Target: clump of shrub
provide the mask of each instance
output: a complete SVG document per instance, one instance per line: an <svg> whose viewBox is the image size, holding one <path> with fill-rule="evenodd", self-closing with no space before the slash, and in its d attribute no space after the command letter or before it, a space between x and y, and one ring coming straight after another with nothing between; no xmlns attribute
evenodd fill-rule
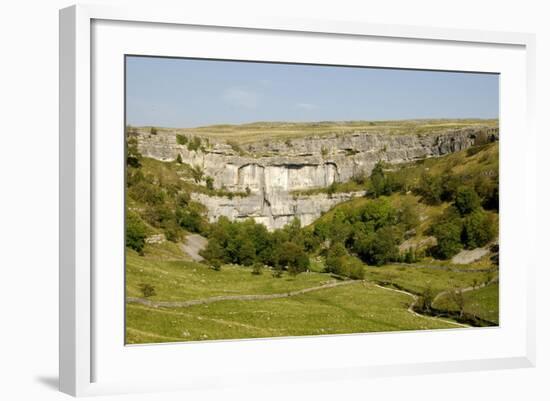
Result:
<svg viewBox="0 0 550 401"><path fill-rule="evenodd" d="M370 189L371 193L374 197L387 196L391 195L391 194L402 190L403 186L402 182L398 178L397 174L393 173L386 173L384 170L384 163L381 161L377 162L372 171L370 177Z"/></svg>
<svg viewBox="0 0 550 401"><path fill-rule="evenodd" d="M272 276L275 278L281 278L283 274L283 271L281 267L279 266L274 266L272 270Z"/></svg>
<svg viewBox="0 0 550 401"><path fill-rule="evenodd" d="M212 269L216 271L220 271L221 269L221 264L222 264L220 260L218 259L213 259L211 260L210 261L210 265Z"/></svg>
<svg viewBox="0 0 550 401"><path fill-rule="evenodd" d="M176 140L179 145L186 145L188 143L188 139L187 136L180 134L176 134Z"/></svg>
<svg viewBox="0 0 550 401"><path fill-rule="evenodd" d="M204 176L204 170L198 165L194 165L196 166L191 167L191 172L190 170L193 180L194 178L195 183L200 183L202 180Z"/></svg>
<svg viewBox="0 0 550 401"><path fill-rule="evenodd" d="M141 293L144 298L148 298L156 295L156 292L155 287L148 283L141 283L140 282L139 287Z"/></svg>
<svg viewBox="0 0 550 401"><path fill-rule="evenodd" d="M497 234L498 226L496 216L479 209L468 216L464 219L461 237L461 241L466 249L473 249L487 245Z"/></svg>
<svg viewBox="0 0 550 401"><path fill-rule="evenodd" d="M457 191L455 196L453 205L457 210L461 216L467 215L479 209L481 205L480 204L480 200L476 192L473 188L465 186L461 186Z"/></svg>
<svg viewBox="0 0 550 401"><path fill-rule="evenodd" d="M214 180L211 176L207 176L205 179L205 181L207 189L212 190L214 189Z"/></svg>
<svg viewBox="0 0 550 401"><path fill-rule="evenodd" d="M327 253L325 271L331 273L341 276L344 276L353 279L364 279L364 270L363 263L356 258L349 255L344 245L340 243L336 243L331 246Z"/></svg>
<svg viewBox="0 0 550 401"><path fill-rule="evenodd" d="M432 308L432 304L435 296L434 292L431 286L429 284L424 290L421 295L417 304L417 308L420 309L421 312L428 313L430 312Z"/></svg>
<svg viewBox="0 0 550 401"><path fill-rule="evenodd" d="M141 254L143 254L143 249L145 245L145 240L148 234L148 229L145 223L141 219L138 214L132 211L128 211L126 217L126 229L125 242L126 246L136 251Z"/></svg>
<svg viewBox="0 0 550 401"><path fill-rule="evenodd" d="M197 151L201 146L201 138L195 136L191 138L193 139L188 140L187 143L187 147L189 151Z"/></svg>
<svg viewBox="0 0 550 401"><path fill-rule="evenodd" d="M138 143L137 138L127 135L126 146L126 164L128 168L136 169L141 167L141 160L142 156L138 149Z"/></svg>
<svg viewBox="0 0 550 401"><path fill-rule="evenodd" d="M409 247L401 256L400 254L400 259L401 263L405 263L409 264L416 263L420 258L417 254L417 252L412 248L414 247Z"/></svg>
<svg viewBox="0 0 550 401"><path fill-rule="evenodd" d="M443 189L441 177L435 176L428 173L424 172L421 176L416 192L422 197L422 201L427 204L432 205L437 205L441 203L442 199Z"/></svg>
<svg viewBox="0 0 550 401"><path fill-rule="evenodd" d="M254 275L261 275L262 273L262 265L259 263L254 263L252 266L252 272L250 272Z"/></svg>
<svg viewBox="0 0 550 401"><path fill-rule="evenodd" d="M462 249L461 236L462 229L460 221L455 219L443 222L432 227L431 232L437 239L437 244L433 250L433 255L438 258L443 259L448 259L455 255Z"/></svg>

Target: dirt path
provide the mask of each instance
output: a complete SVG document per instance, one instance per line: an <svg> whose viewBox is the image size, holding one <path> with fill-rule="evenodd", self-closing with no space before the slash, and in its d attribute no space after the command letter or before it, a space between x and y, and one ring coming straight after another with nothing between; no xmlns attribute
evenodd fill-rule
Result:
<svg viewBox="0 0 550 401"><path fill-rule="evenodd" d="M265 300L269 300L295 296L321 290L358 283L361 281L350 280L348 281L339 281L333 282L319 286L302 289L285 293L250 295L239 295L219 296L201 299L182 301L153 301L145 298L129 297L127 298L127 302L132 303L137 303L148 306L153 307L178 308L183 308L198 305L210 304L211 303L223 301L244 301Z"/></svg>
<svg viewBox="0 0 550 401"><path fill-rule="evenodd" d="M198 253L202 250L207 247L208 241L205 237L198 234L188 234L185 239L185 243L181 244L181 249L191 257L195 261L201 261L205 259Z"/></svg>

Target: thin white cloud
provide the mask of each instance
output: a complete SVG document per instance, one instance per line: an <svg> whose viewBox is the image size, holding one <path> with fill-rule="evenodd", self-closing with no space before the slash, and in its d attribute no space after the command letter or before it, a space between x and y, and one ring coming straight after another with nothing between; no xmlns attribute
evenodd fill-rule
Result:
<svg viewBox="0 0 550 401"><path fill-rule="evenodd" d="M297 108L308 111L316 109L317 107L316 105L309 103L297 103L296 106Z"/></svg>
<svg viewBox="0 0 550 401"><path fill-rule="evenodd" d="M233 105L244 108L253 109L257 107L259 102L259 98L258 94L252 91L246 89L233 87L225 90L222 94L222 99L227 102Z"/></svg>

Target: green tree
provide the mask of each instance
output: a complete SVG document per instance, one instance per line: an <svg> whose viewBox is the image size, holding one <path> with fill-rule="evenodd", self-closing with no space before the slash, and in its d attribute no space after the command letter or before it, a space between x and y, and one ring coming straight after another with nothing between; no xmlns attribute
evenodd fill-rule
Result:
<svg viewBox="0 0 550 401"><path fill-rule="evenodd" d="M138 142L136 138L127 134L126 147L126 164L128 167L137 168L141 167L141 162L142 156L138 149Z"/></svg>
<svg viewBox="0 0 550 401"><path fill-rule="evenodd" d="M342 269L343 257L347 255L347 251L343 244L339 242L333 243L327 252L325 270L330 273L340 274Z"/></svg>
<svg viewBox="0 0 550 401"><path fill-rule="evenodd" d="M466 186L462 186L457 189L453 205L459 212L461 216L464 216L471 213L480 208L480 200L476 192L473 188Z"/></svg>
<svg viewBox="0 0 550 401"><path fill-rule="evenodd" d="M418 226L419 222L419 217L416 208L416 204L413 199L407 198L402 202L398 212L398 221L403 225L406 230L412 229Z"/></svg>
<svg viewBox="0 0 550 401"><path fill-rule="evenodd" d="M333 242L338 242L345 243L351 235L351 231L352 227L347 219L345 214L341 211L337 211L333 216L330 225L326 228L328 228L327 234L329 239Z"/></svg>
<svg viewBox="0 0 550 401"><path fill-rule="evenodd" d="M200 209L200 205L192 202L185 208L180 208L176 209L176 218L179 225L183 228L189 231L197 233L202 233L205 231L206 223L203 217Z"/></svg>
<svg viewBox="0 0 550 401"><path fill-rule="evenodd" d="M126 246L142 254L148 232L147 226L135 212L128 212L126 216L126 231L125 240Z"/></svg>
<svg viewBox="0 0 550 401"><path fill-rule="evenodd" d="M261 275L262 273L262 265L259 263L254 263L252 266L252 274L255 275Z"/></svg>
<svg viewBox="0 0 550 401"><path fill-rule="evenodd" d="M394 225L397 221L397 214L395 208L394 209L386 197L384 197L367 202L361 211L362 214L361 219L375 230L388 225Z"/></svg>
<svg viewBox="0 0 550 401"><path fill-rule="evenodd" d="M437 205L441 203L443 193L443 189L440 177L431 175L425 172L421 176L417 191L422 197L423 202L432 205Z"/></svg>
<svg viewBox="0 0 550 401"><path fill-rule="evenodd" d="M299 273L304 272L309 268L309 258L302 248L296 244L292 242L287 242L283 244L282 249L285 249L284 253L279 255L279 264L282 266L287 266L289 273L295 275Z"/></svg>
<svg viewBox="0 0 550 401"><path fill-rule="evenodd" d="M381 161L378 161L374 167L371 173L370 179L371 183L371 189L374 196L377 197L386 194L386 184L385 175L383 169L383 165Z"/></svg>
<svg viewBox="0 0 550 401"><path fill-rule="evenodd" d="M484 246L490 242L497 235L498 225L496 216L479 209L464 218L461 240L463 244L467 249L471 249Z"/></svg>
<svg viewBox="0 0 550 401"><path fill-rule="evenodd" d="M403 262L408 264L415 263L417 260L416 254L413 248L411 247L409 248L408 248L403 257Z"/></svg>
<svg viewBox="0 0 550 401"><path fill-rule="evenodd" d="M250 238L245 236L238 238L239 245L238 262L242 265L247 266L251 266L255 262L256 258L256 250L254 244Z"/></svg>
<svg viewBox="0 0 550 401"><path fill-rule="evenodd" d="M459 220L448 220L432 226L431 231L437 240L437 244L434 249L434 256L441 259L449 259L461 250L462 246L461 241L461 225Z"/></svg>
<svg viewBox="0 0 550 401"><path fill-rule="evenodd" d="M446 170L443 173L440 180L441 184L441 193L440 197L442 201L452 201L455 197L458 189L461 185L461 179L456 175L452 174L452 167L448 166Z"/></svg>
<svg viewBox="0 0 550 401"><path fill-rule="evenodd" d="M224 260L225 254L224 250L218 239L214 237L209 239L207 246L204 249L200 251L200 255L209 261L220 260Z"/></svg>
<svg viewBox="0 0 550 401"><path fill-rule="evenodd" d="M418 306L422 312L427 313L431 312L432 305L434 298L434 292L430 284L427 286L422 293L421 297L420 297Z"/></svg>
<svg viewBox="0 0 550 401"><path fill-rule="evenodd" d="M397 260L399 255L397 245L398 240L395 230L391 227L387 226L377 230L372 241L371 241L368 253L367 262L368 263L379 266L385 264L390 261Z"/></svg>
<svg viewBox="0 0 550 401"><path fill-rule="evenodd" d="M344 256L341 261L340 274L355 280L362 280L365 274L363 264L361 261L354 257L350 256Z"/></svg>

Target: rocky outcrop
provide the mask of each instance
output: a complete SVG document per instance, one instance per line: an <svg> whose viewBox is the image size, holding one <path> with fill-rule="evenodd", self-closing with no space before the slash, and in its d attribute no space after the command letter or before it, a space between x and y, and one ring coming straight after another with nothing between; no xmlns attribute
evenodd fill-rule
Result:
<svg viewBox="0 0 550 401"><path fill-rule="evenodd" d="M315 220L334 206L358 196L363 196L365 192L341 193L330 195L324 193L304 196L297 196L286 192L281 191L268 194L252 194L247 197L214 197L198 193L192 194L193 199L207 206L209 219L212 222L223 216L235 221L252 218L257 222L263 224L270 230L281 228L291 222L294 218L298 218L303 226L309 225Z"/></svg>
<svg viewBox="0 0 550 401"><path fill-rule="evenodd" d="M341 194L330 197L325 194L306 197L296 197L292 192L330 186L334 182L345 182L357 174L369 174L377 162L400 163L431 157L436 157L465 149L475 144L479 144L498 139L498 130L483 126L474 127L424 134L384 134L373 132L359 132L343 135L336 134L281 141L260 141L246 145L244 149L210 138L203 138L200 147L194 150L177 142L176 131L163 130L154 134L148 129L137 129L138 148L144 156L166 161L172 161L179 157L185 163L202 168L206 176L213 177L213 187L233 192L249 192L249 196L245 198L208 197L202 194L193 194L197 200L207 206L211 221L223 215L233 219L252 217L272 229L282 227L296 216L306 225L336 204L349 199L358 194Z"/></svg>

